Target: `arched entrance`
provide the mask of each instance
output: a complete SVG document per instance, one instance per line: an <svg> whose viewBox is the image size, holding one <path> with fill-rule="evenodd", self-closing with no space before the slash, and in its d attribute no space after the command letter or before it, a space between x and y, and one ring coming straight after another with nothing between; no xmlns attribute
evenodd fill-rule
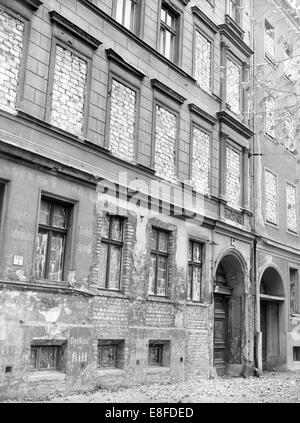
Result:
<svg viewBox="0 0 300 423"><path fill-rule="evenodd" d="M273 267L269 267L264 272L261 279L260 288L260 321L262 370L270 370L275 367L284 364L285 359L282 346L284 334L284 314L283 307L285 299L284 289L281 277L277 270Z"/></svg>
<svg viewBox="0 0 300 423"><path fill-rule="evenodd" d="M245 307L245 272L244 267L240 259L233 254L228 254L222 259L218 265L214 282L214 351L213 355L214 365L218 374L225 374L231 365L242 365L242 353L246 338L245 334L246 330Z"/></svg>

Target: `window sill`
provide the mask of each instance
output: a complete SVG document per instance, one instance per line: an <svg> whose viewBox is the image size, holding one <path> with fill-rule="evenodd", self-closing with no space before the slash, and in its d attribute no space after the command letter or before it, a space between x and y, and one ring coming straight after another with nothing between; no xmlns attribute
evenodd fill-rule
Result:
<svg viewBox="0 0 300 423"><path fill-rule="evenodd" d="M265 57L266 61L272 65L272 66L276 67L276 59L274 57L267 53L265 53Z"/></svg>
<svg viewBox="0 0 300 423"><path fill-rule="evenodd" d="M147 300L153 302L171 303L173 303L173 301L170 301L172 300L168 298L163 296L148 295Z"/></svg>
<svg viewBox="0 0 300 423"><path fill-rule="evenodd" d="M265 223L266 225L273 228L274 229L279 230L279 228L278 224L270 222L266 220Z"/></svg>
<svg viewBox="0 0 300 423"><path fill-rule="evenodd" d="M94 296L95 294L89 290L80 288L74 288L69 286L65 286L49 284L45 281L41 281L29 280L25 282L0 280L0 290L4 287L13 287L17 289L25 290L38 291L58 293L71 294L79 294L89 296Z"/></svg>
<svg viewBox="0 0 300 423"><path fill-rule="evenodd" d="M125 299L129 299L129 297L124 293L120 291L116 290L111 290L103 288L97 288L96 291L95 296L102 297L102 296L107 297L116 297Z"/></svg>
<svg viewBox="0 0 300 423"><path fill-rule="evenodd" d="M291 235L295 237L298 237L299 235L299 233L298 232L287 229L286 233L287 232L290 236Z"/></svg>
<svg viewBox="0 0 300 423"><path fill-rule="evenodd" d="M100 376L121 376L125 374L125 373L124 369L114 368L106 368L108 369L97 368L97 375Z"/></svg>
<svg viewBox="0 0 300 423"><path fill-rule="evenodd" d="M291 320L292 319L300 320L300 313L291 313L290 318L291 316Z"/></svg>
<svg viewBox="0 0 300 423"><path fill-rule="evenodd" d="M148 366L147 373L148 374L159 374L163 373L163 374L171 372L170 371L170 367L160 366Z"/></svg>
<svg viewBox="0 0 300 423"><path fill-rule="evenodd" d="M28 376L28 381L30 382L45 381L65 381L66 377L65 373L60 372L55 370L44 371L40 371L30 370L30 372Z"/></svg>
<svg viewBox="0 0 300 423"><path fill-rule="evenodd" d="M208 304L206 303L201 302L197 301L187 300L186 303L186 305L191 306L198 307L202 307L207 308Z"/></svg>

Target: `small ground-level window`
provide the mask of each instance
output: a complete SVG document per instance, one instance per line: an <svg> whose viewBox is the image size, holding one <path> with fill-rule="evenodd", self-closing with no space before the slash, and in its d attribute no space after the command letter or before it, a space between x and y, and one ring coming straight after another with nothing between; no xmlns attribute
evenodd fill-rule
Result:
<svg viewBox="0 0 300 423"><path fill-rule="evenodd" d="M50 346L32 346L31 348L30 365L30 369L35 370L60 370L59 359L59 351L60 347L58 346L48 345Z"/></svg>
<svg viewBox="0 0 300 423"><path fill-rule="evenodd" d="M170 362L170 341L150 340L149 343L149 349L148 362L149 366L169 366Z"/></svg>
<svg viewBox="0 0 300 423"><path fill-rule="evenodd" d="M98 358L97 363L98 368L122 368L124 364L124 340L98 340L98 349L97 353Z"/></svg>
<svg viewBox="0 0 300 423"><path fill-rule="evenodd" d="M300 347L293 347L293 360L296 361L300 361Z"/></svg>

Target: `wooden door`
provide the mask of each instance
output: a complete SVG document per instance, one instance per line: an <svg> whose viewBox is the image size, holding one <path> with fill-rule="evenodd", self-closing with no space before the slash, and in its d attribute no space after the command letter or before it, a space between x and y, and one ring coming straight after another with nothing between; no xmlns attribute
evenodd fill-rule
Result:
<svg viewBox="0 0 300 423"><path fill-rule="evenodd" d="M228 297L221 295L215 295L214 298L214 365L218 368L224 368L227 361L228 355Z"/></svg>
<svg viewBox="0 0 300 423"><path fill-rule="evenodd" d="M267 302L265 301L261 301L260 304L260 325L262 336L262 366L264 370L266 368L267 356Z"/></svg>

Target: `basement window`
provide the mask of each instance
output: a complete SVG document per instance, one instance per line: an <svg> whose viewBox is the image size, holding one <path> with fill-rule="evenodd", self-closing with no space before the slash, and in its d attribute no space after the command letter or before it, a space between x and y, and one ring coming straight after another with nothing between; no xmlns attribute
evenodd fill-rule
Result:
<svg viewBox="0 0 300 423"><path fill-rule="evenodd" d="M149 343L149 349L148 362L149 366L162 366L166 367L170 365L170 341L150 340Z"/></svg>
<svg viewBox="0 0 300 423"><path fill-rule="evenodd" d="M30 356L30 370L41 371L50 371L48 370L64 371L65 364L64 361L64 353L66 342L66 340L50 339L33 339L31 343Z"/></svg>
<svg viewBox="0 0 300 423"><path fill-rule="evenodd" d="M300 347L293 347L293 361L300 361Z"/></svg>
<svg viewBox="0 0 300 423"><path fill-rule="evenodd" d="M103 369L112 369L123 368L124 364L124 340L98 340L98 354L97 367Z"/></svg>

